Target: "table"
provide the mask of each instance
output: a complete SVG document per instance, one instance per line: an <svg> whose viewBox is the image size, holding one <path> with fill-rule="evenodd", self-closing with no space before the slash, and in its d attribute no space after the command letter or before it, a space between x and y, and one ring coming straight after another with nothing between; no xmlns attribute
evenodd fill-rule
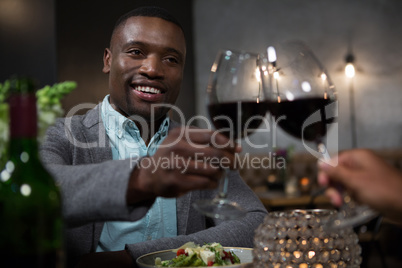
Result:
<svg viewBox="0 0 402 268"><path fill-rule="evenodd" d="M263 191L261 192L256 192L257 195L266 208L270 211L275 210L300 209L315 208L333 208L332 204L331 204L329 199L324 195L319 195L314 198L314 200L310 200L313 198L309 195L291 196L286 195L284 192L273 192Z"/></svg>

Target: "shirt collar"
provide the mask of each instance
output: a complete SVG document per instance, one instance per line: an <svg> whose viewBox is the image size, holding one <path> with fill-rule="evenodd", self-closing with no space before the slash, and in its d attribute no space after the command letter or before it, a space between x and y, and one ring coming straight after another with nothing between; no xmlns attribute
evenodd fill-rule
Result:
<svg viewBox="0 0 402 268"><path fill-rule="evenodd" d="M126 132L133 134L139 138L140 136L139 130L135 123L131 120L118 112L110 105L109 98L110 95L108 95L103 99L102 106L102 120L103 118L105 128L107 132L111 131L115 132L120 139ZM166 137L170 124L170 120L167 115L161 124L158 130L153 137Z"/></svg>

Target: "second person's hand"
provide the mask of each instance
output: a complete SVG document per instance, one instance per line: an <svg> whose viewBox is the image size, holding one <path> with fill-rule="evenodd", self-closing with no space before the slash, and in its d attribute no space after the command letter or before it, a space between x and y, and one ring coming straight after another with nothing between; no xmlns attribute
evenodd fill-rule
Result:
<svg viewBox="0 0 402 268"><path fill-rule="evenodd" d="M333 186L339 184L350 194L353 199L360 203L366 204L390 219L402 222L402 175L398 170L387 163L370 150L358 149L341 152L337 158L338 164L335 166L321 162L319 164L319 170L318 180L320 185L329 187L326 193L334 205L338 206L342 205L341 193Z"/></svg>

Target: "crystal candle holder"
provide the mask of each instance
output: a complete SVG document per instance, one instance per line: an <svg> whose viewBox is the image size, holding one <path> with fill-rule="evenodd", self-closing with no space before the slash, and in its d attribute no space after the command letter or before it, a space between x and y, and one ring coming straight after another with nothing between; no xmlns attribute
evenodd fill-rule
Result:
<svg viewBox="0 0 402 268"><path fill-rule="evenodd" d="M337 230L328 230L325 226L326 222L331 219L337 212L334 210L316 209L314 210L306 210L276 211L268 214L261 225L256 230L254 239L253 264L255 268L325 268L360 267L361 261L361 249L359 244L357 235L351 227Z"/></svg>

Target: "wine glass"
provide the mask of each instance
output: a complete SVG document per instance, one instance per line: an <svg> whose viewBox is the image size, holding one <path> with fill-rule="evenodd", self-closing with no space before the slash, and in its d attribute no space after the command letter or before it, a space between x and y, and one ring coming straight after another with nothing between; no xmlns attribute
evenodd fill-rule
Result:
<svg viewBox="0 0 402 268"><path fill-rule="evenodd" d="M284 131L294 137L300 139L307 151L321 161L326 161L331 164L338 164L331 161L327 146L338 148L337 126L336 122L337 114L337 92L327 72L308 46L300 41L288 41L267 49L267 63L270 75L269 79L263 78L262 84L267 96L268 110L275 119L274 125L278 125ZM332 220L328 221L327 227L334 229L360 225L374 218L377 214L366 206L358 205L343 191L344 204ZM334 131L327 132L329 127L335 128Z"/></svg>
<svg viewBox="0 0 402 268"><path fill-rule="evenodd" d="M206 97L206 102L210 120L215 127L216 131L228 137L232 145L241 139L253 133L263 121L266 113L265 100L261 86L259 64L259 55L254 53L239 51L228 49L222 49L218 53L216 58L211 68L210 78L207 86ZM228 174L230 172L228 168L224 168L224 178L220 180L218 192L217 196L211 200L199 200L193 204L194 208L207 216L222 219L235 219L243 217L246 212L238 203L231 201L227 198L229 183Z"/></svg>

